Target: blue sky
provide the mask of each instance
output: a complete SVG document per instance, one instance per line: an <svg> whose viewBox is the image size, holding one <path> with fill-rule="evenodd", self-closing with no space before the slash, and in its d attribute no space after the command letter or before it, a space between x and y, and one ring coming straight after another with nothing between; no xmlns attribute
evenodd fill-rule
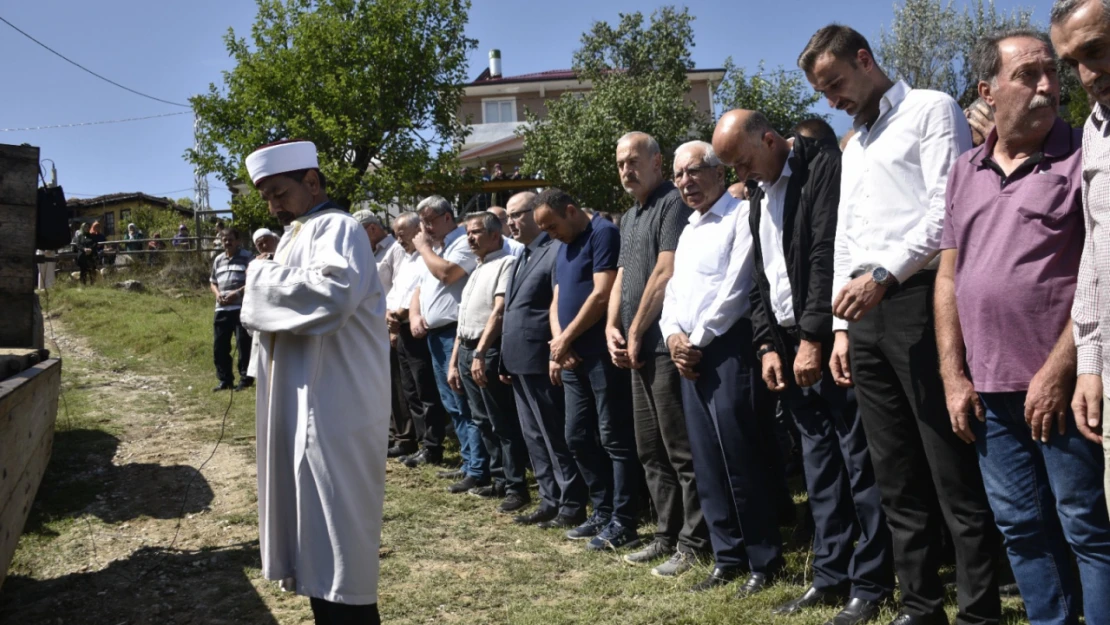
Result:
<svg viewBox="0 0 1110 625"><path fill-rule="evenodd" d="M232 68L222 39L229 27L246 36L256 14L254 0L100 0L37 0L0 3L1 16L66 56L125 86L166 100L181 102L221 80L220 72ZM192 145L192 117L188 114L133 122L31 131L0 132L0 143L37 145L57 165L59 180L70 197L136 191L173 197L192 197L193 173L182 153ZM698 67L719 67L729 55L739 65L753 69L760 60L790 68L812 31L834 20L855 26L877 45L880 28L892 21L892 0L731 2L692 0L684 3L696 17L694 59ZM81 72L0 22L0 83L5 87L0 100L0 129L126 119L188 110L141 98ZM581 35L596 20L615 22L619 13L638 10L648 13L660 4L623 0L560 0L556 2L473 0L468 33L480 43L471 57L470 76L475 78L487 64L488 49L500 48L506 75L569 67ZM1045 21L1049 4L999 0L997 8L1006 11L1019 6L1033 7L1035 21ZM212 207L226 208L230 194L214 177L210 179ZM848 118L837 113L832 120L839 131L848 127Z"/></svg>

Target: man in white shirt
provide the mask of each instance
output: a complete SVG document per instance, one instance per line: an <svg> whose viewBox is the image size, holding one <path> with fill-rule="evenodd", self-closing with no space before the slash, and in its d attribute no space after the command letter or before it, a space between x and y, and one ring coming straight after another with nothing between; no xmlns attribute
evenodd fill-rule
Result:
<svg viewBox="0 0 1110 625"><path fill-rule="evenodd" d="M790 141L777 134L763 113L735 109L722 116L714 134L714 144L723 163L734 165L739 178L759 184L751 193L749 224L754 237L755 284L750 296L754 343L767 387L780 395L800 434L808 501L814 520L813 584L801 596L772 610L777 614L791 614L814 606L844 605L834 622L838 625L857 625L877 618L882 601L892 595L894 583L890 537L853 390L836 386L821 353L827 353L833 341L831 302L833 251L841 173L841 153L834 139L811 139L797 133Z"/></svg>
<svg viewBox="0 0 1110 625"><path fill-rule="evenodd" d="M811 85L828 99L830 106L852 115L856 132L844 150L835 243L832 311L836 333L829 366L836 384L855 388L887 519L892 532L896 573L901 586L902 610L892 625L948 624L944 611L944 589L939 577L941 523L947 523L957 555L958 623L996 623L1000 617L997 568L1000 541L988 504L974 448L963 443L951 430L940 376L931 305L945 208L944 199L949 168L971 145L970 128L956 101L944 93L912 89L902 81L895 83L877 66L866 39L847 26L831 25L818 30L798 59Z"/></svg>
<svg viewBox="0 0 1110 625"><path fill-rule="evenodd" d="M302 140L265 146L246 157L246 168L272 214L287 228L274 257L257 259L248 266L241 319L247 329L260 332L256 407L260 546L263 576L310 598L316 624L380 623L377 607L380 542L386 467L389 379L385 300L371 246L355 219L326 196L326 180L319 170L315 145Z"/></svg>
<svg viewBox="0 0 1110 625"><path fill-rule="evenodd" d="M460 453L463 463L458 472L444 472L443 477L463 479L468 476L480 481L488 480L489 458L481 437L481 433L475 424L467 401L453 390L448 383L448 371L457 329L459 303L470 273L476 268L478 259L470 248L465 235L465 228L456 224L451 204L443 197L433 195L421 201L416 208L423 228L414 239L414 245L427 267L413 295L409 310L409 325L414 337L427 339L439 392L443 404L453 422L460 444ZM418 463L434 460L425 454L422 458L409 458Z"/></svg>
<svg viewBox="0 0 1110 625"><path fill-rule="evenodd" d="M364 229L370 239L374 252L380 279L387 294L391 290L392 284L404 256L404 250L397 244L394 236L387 231L380 216L367 208L356 212L352 215Z"/></svg>
<svg viewBox="0 0 1110 625"><path fill-rule="evenodd" d="M725 171L710 144L695 140L676 149L673 178L685 203L693 210L674 250L674 275L667 284L659 326L681 378L681 396L696 478L697 489L716 563L709 576L691 589L701 591L724 585L751 571L736 595L742 598L759 593L776 580L784 565L771 483L767 478L767 467L772 463L760 424L758 408L766 393L757 383L758 366L753 356L748 294L752 283L752 236L748 224L748 203L726 193Z"/></svg>

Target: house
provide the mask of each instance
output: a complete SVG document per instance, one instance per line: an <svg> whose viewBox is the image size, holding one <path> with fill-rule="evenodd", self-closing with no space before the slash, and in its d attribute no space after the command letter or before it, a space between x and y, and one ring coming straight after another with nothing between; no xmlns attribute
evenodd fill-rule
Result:
<svg viewBox="0 0 1110 625"><path fill-rule="evenodd" d="M133 213L138 209L146 208L158 211L164 211L191 223L193 216L193 210L182 206L167 198L151 196L141 192L109 194L85 199L67 199L67 205L70 210L70 224L101 222L105 237L121 236L125 233L127 224L133 220Z"/></svg>
<svg viewBox="0 0 1110 625"><path fill-rule="evenodd" d="M590 80L580 81L573 70L565 69L510 76L502 75L500 50L491 50L490 65L473 82L466 84L458 113L459 119L468 120L472 130L461 147L460 160L462 165L474 169L486 167L491 175L494 163L499 163L507 177L523 158L523 141L514 134L516 129L525 123L525 108L544 120L547 114L547 101L560 98L564 93L586 94L593 88ZM686 100L710 117L714 116L713 92L725 75L724 69L694 69L687 74L692 87L686 95Z"/></svg>

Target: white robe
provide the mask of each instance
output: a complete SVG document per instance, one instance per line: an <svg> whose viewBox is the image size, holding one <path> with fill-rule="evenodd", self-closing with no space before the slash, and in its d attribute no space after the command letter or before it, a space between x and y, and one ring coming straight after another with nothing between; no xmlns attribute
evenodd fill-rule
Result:
<svg viewBox="0 0 1110 625"><path fill-rule="evenodd" d="M257 436L258 498L263 576L274 581L294 578L296 593L339 603L361 605L376 603L390 408L389 348L384 296L370 242L357 222L341 210L326 210L301 218L287 228L273 259L254 261L248 271L241 318L244 327L259 332L257 370Z"/></svg>

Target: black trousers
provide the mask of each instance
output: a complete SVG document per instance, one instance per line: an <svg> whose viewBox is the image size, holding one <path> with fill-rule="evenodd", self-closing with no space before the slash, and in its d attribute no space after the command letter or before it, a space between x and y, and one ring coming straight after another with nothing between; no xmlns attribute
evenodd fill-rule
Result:
<svg viewBox="0 0 1110 625"><path fill-rule="evenodd" d="M416 451L418 441L422 433L418 431L413 419L405 392L400 366L400 361L397 349L390 348L391 399L390 445L404 447L407 454Z"/></svg>
<svg viewBox="0 0 1110 625"><path fill-rule="evenodd" d="M657 518L655 539L688 552L709 551L709 537L699 500L689 438L682 406L681 378L669 354L645 355L642 368L631 371L632 401L637 453L644 470L645 479Z"/></svg>
<svg viewBox="0 0 1110 625"><path fill-rule="evenodd" d="M238 353L238 370L241 381L253 381L247 374L250 359L252 343L252 335L240 324L240 309L216 311L214 319L214 341L213 352L217 378L221 384L231 384L235 381L232 368L231 341L234 336Z"/></svg>
<svg viewBox="0 0 1110 625"><path fill-rule="evenodd" d="M951 430L942 383L939 376L932 308L935 272L922 272L888 291L881 303L850 327L850 365L884 510L893 537L895 565L905 612L919 616L943 616L944 589L939 576L941 525L948 524L956 554L958 602L957 624L964 625L998 623L1001 609L998 588L1000 541L984 489L975 448L959 440Z"/></svg>
<svg viewBox="0 0 1110 625"><path fill-rule="evenodd" d="M316 598L309 598L314 617L315 625L380 625L381 621L376 603L367 605L352 605L330 602Z"/></svg>
<svg viewBox="0 0 1110 625"><path fill-rule="evenodd" d="M422 438L424 448L434 452L442 453L444 439L446 435L447 414L439 394L435 378L427 340L414 338L406 323L401 323L397 351L399 371L402 385L417 436Z"/></svg>
<svg viewBox="0 0 1110 625"><path fill-rule="evenodd" d="M518 374L511 377L522 434L528 451L541 500L539 508L557 510L559 514L572 518L584 516L588 494L587 488L565 438L566 415L563 389L553 385L546 374Z"/></svg>
<svg viewBox="0 0 1110 625"><path fill-rule="evenodd" d="M501 468L506 492L529 497L526 475L529 458L521 432L512 387L499 380L500 348L491 348L486 351L484 360L487 383L485 387L478 386L470 369L475 352L473 348L459 343L457 365L473 420L481 433L483 442L490 459L490 471Z"/></svg>
<svg viewBox="0 0 1110 625"><path fill-rule="evenodd" d="M792 376L794 360L799 341L780 329L780 335L790 351L783 359L783 367L790 384L782 394L783 403L795 420L801 444L803 466L810 511L814 520L813 555L813 586L820 589L847 592L853 598L877 601L892 595L894 584L891 537L881 505L881 496L876 481L854 391L836 386L827 365L830 345L825 345L822 351L824 370L818 383L808 388L800 388Z"/></svg>
<svg viewBox="0 0 1110 625"><path fill-rule="evenodd" d="M778 452L770 433L770 424L760 422L769 418L762 406L768 401L767 391L757 374L750 321L742 319L724 334L716 338L702 350L702 359L695 369L700 376L695 380L681 379L682 396L701 506L708 529L716 566L723 569L743 570L771 574L779 571L784 565L775 501L781 479L781 469L774 459Z"/></svg>

